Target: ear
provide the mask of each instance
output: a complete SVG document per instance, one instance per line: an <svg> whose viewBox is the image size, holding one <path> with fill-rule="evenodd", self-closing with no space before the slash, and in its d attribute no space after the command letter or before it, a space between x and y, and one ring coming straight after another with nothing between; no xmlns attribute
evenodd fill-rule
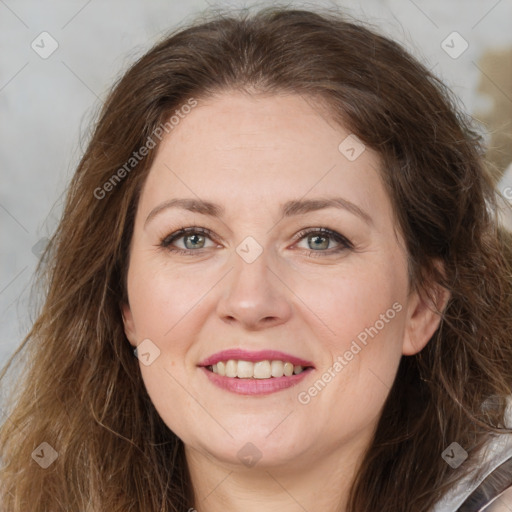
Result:
<svg viewBox="0 0 512 512"><path fill-rule="evenodd" d="M402 351L403 355L413 355L421 351L427 344L440 324L442 312L444 311L450 297L450 292L441 286L436 284L430 288L431 293L431 297L427 297L426 294L415 291L410 295L407 311L406 328L404 336Z"/></svg>
<svg viewBox="0 0 512 512"><path fill-rule="evenodd" d="M137 348L137 338L135 329L134 325L133 316L130 307L128 303L121 304L121 311L123 320L124 328L125 333L128 340L133 347Z"/></svg>

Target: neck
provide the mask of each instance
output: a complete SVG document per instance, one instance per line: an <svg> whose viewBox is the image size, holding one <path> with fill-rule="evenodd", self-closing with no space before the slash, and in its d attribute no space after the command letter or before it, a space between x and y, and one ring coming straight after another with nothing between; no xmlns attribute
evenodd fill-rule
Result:
<svg viewBox="0 0 512 512"><path fill-rule="evenodd" d="M213 458L210 454L185 446L186 457L194 493L194 504L190 507L189 512L233 512L242 510L249 512L270 511L289 512L321 510L325 512L345 512L349 492L366 443L353 446L348 449L344 446L338 447L326 453L304 453L299 457L285 465L265 465L258 463L251 467L224 462Z"/></svg>

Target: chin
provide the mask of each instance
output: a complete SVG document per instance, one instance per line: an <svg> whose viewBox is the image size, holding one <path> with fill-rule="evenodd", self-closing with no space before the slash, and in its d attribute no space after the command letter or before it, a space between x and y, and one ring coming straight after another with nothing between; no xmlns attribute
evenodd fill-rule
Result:
<svg viewBox="0 0 512 512"><path fill-rule="evenodd" d="M304 451L303 444L300 440L288 437L284 440L279 436L268 435L268 431L264 432L253 432L243 428L238 436L236 432L232 432L233 438L223 434L220 439L213 439L206 434L200 443L202 451L206 450L209 456L222 463L238 467L243 466L250 468L255 466L259 468L268 467L278 467L283 465L294 464Z"/></svg>

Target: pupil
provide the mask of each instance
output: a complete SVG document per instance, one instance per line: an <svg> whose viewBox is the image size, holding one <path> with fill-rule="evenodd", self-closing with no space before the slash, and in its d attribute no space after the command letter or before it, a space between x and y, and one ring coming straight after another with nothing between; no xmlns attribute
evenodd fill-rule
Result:
<svg viewBox="0 0 512 512"><path fill-rule="evenodd" d="M318 244L315 243L319 239L323 239L326 240L326 237L321 236L317 235L315 235L314 234L313 239L316 241L314 242L317 246L318 248ZM323 247L321 248L325 248L327 247Z"/></svg>
<svg viewBox="0 0 512 512"><path fill-rule="evenodd" d="M201 236L197 235L189 235L186 240L188 239L189 240L192 238L202 238Z"/></svg>

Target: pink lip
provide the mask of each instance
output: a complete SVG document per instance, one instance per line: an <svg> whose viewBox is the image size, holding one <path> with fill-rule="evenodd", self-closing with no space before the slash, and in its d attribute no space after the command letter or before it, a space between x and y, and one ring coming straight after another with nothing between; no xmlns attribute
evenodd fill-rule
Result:
<svg viewBox="0 0 512 512"><path fill-rule="evenodd" d="M296 366L296 365L314 367L313 363L279 351L267 350L252 352L241 349L228 349L214 354L199 363L198 366L204 367L216 364L220 361L227 361L231 359L236 360L241 360L253 362L268 360L280 360L284 362L289 362ZM277 380L280 378L273 378L270 380ZM291 377L283 377L287 379Z"/></svg>
<svg viewBox="0 0 512 512"><path fill-rule="evenodd" d="M246 378L230 378L216 374L204 367L200 369L205 373L212 383L221 388L238 394L247 395L263 395L275 392L294 386L304 379L313 369L311 368L305 370L298 374L287 377L286 376L275 378L264 379Z"/></svg>

